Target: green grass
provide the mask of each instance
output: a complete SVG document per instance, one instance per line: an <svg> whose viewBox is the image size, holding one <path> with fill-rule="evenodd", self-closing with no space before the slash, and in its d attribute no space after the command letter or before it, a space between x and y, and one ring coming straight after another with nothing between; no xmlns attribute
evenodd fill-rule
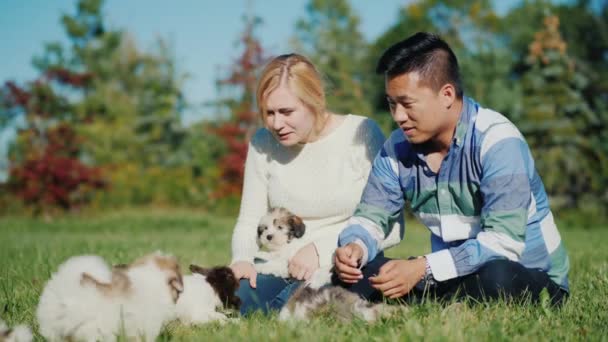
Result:
<svg viewBox="0 0 608 342"><path fill-rule="evenodd" d="M258 315L226 325L212 324L192 328L170 323L159 339L176 341L185 340L225 341L244 340L305 340L309 341L360 340L490 340L608 340L608 227L595 227L591 229L578 229L571 227L561 227L562 236L570 253L571 265L570 279L572 295L564 307L560 310L540 306L519 306L502 302L469 306L458 305L442 306L432 302L407 308L400 314L374 325L366 325L360 322L342 324L327 317L316 319L309 323L294 326L282 324L274 315L266 317ZM235 220L231 218L219 218L191 211L165 209L121 211L104 214L71 216L48 222L36 219L15 217L0 217L0 316L10 325L25 322L36 329L35 312L38 299L46 280L62 261L73 255L92 253L102 256L112 263L126 262L151 251L160 249L179 256L183 268L192 262L204 265L226 264L229 260L231 231ZM428 233L419 225L408 222L405 242L388 253L391 257L405 257L428 252Z"/></svg>

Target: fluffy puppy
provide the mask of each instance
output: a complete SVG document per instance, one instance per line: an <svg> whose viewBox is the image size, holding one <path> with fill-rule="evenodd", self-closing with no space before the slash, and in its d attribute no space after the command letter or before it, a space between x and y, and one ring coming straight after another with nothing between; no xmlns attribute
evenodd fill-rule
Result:
<svg viewBox="0 0 608 342"><path fill-rule="evenodd" d="M33 336L31 331L28 326L23 325L19 325L13 328L8 328L4 321L0 320L0 342L29 342L33 340Z"/></svg>
<svg viewBox="0 0 608 342"><path fill-rule="evenodd" d="M259 247L266 250L268 252L260 251L256 254L256 258L264 260L266 262L254 264L257 273L274 275L278 277L286 278L290 277L288 269L288 262L298 250L304 246L300 241L306 232L306 228L302 219L285 208L273 208L264 216L261 219L257 229L257 242ZM324 267L317 270L306 283L311 288L318 288L331 282L331 267Z"/></svg>
<svg viewBox="0 0 608 342"><path fill-rule="evenodd" d="M373 322L380 318L388 315L392 313L393 309L385 304L373 304L359 297L358 295L338 286L328 286L316 289L303 285L298 289L281 310L279 316L279 320L284 321L304 321L324 315L329 315L336 318L341 321L348 322L356 319L360 319L367 322Z"/></svg>
<svg viewBox="0 0 608 342"><path fill-rule="evenodd" d="M232 270L228 267L223 267L205 268L195 265L190 265L191 275L187 275L183 277L184 290L177 301L176 308L176 316L183 324L200 324L215 321L223 322L227 319L227 315L217 310L226 309L233 309L238 310L240 306L240 299L234 294L240 285Z"/></svg>
<svg viewBox="0 0 608 342"><path fill-rule="evenodd" d="M273 275L284 278L289 278L288 265L288 261L295 253L300 248L296 248L291 243L300 238L304 235L306 228L302 219L284 208L273 208L265 215L261 219L257 229L257 239L258 247L267 251L261 251L256 254L256 258L267 261L263 263L256 263L255 268L258 273Z"/></svg>
<svg viewBox="0 0 608 342"><path fill-rule="evenodd" d="M122 265L110 268L101 257L90 255L72 257L62 264L46 285L41 296L37 312L41 335L52 341L60 340L109 341L121 336L131 339L143 339L147 341L154 341L161 329L164 322L172 318L175 303L183 289L182 278L178 262L175 257L156 252L136 260L128 265Z"/></svg>

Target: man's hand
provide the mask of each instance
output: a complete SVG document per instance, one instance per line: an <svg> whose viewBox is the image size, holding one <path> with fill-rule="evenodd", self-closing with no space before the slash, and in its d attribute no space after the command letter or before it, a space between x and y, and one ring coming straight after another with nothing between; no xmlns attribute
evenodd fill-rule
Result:
<svg viewBox="0 0 608 342"><path fill-rule="evenodd" d="M381 267L377 276L369 277L372 287L382 292L384 296L392 299L401 297L409 293L414 286L421 280L425 273L426 263L426 258L419 258L411 260L392 260L388 262Z"/></svg>
<svg viewBox="0 0 608 342"><path fill-rule="evenodd" d="M309 280L312 275L319 267L319 257L315 246L311 242L300 249L289 261L288 266L289 274L294 278L301 280Z"/></svg>
<svg viewBox="0 0 608 342"><path fill-rule="evenodd" d="M359 264L363 255L363 251L361 247L355 243L350 243L342 247L337 248L336 250L334 259L335 267L338 277L345 283L354 284L364 277L359 267Z"/></svg>
<svg viewBox="0 0 608 342"><path fill-rule="evenodd" d="M235 274L236 279L240 280L241 278L249 279L250 286L253 288L256 288L256 284L257 272L256 272L253 264L245 261L238 261L231 265L230 267Z"/></svg>

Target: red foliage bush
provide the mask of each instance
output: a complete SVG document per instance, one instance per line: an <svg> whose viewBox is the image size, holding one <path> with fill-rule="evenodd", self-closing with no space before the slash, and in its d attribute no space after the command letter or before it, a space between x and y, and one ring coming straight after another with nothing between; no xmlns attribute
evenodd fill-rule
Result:
<svg viewBox="0 0 608 342"><path fill-rule="evenodd" d="M99 168L86 166L78 159L77 134L66 124L62 124L49 130L47 134L47 143L42 152L30 151L29 156L21 163L11 168L9 189L27 205L32 206L38 211L46 211L52 207L57 207L67 210L75 209L86 203L92 190L105 188L106 186Z"/></svg>

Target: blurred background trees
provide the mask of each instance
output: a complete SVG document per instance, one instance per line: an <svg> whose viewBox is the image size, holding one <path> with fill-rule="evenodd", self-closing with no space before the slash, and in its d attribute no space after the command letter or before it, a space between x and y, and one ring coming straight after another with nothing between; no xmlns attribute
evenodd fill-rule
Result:
<svg viewBox="0 0 608 342"><path fill-rule="evenodd" d="M0 205L5 212L19 208L36 212L78 209L86 205L97 208L143 205L192 206L203 209L236 211L248 141L259 124L255 107L255 83L260 70L271 55L262 48L264 41L256 35L256 27L263 25L260 18L245 16L235 55L216 81L219 96L212 105L218 115L202 122L184 126L181 118L190 105L183 100L182 89L186 75L178 70L170 43L160 39L152 51L143 51L127 31L109 30L104 22L101 0L79 0L75 13L61 17L70 44L48 43L33 61L41 76L25 85L6 80L0 91L0 127L19 126L18 138L10 147L9 180L1 186ZM405 4L390 27L371 42L361 34L359 16L346 0L310 0L305 12L293 27L292 49L310 57L325 76L328 86L328 101L331 111L368 115L380 123L387 134L393 127L385 101L383 79L374 73L377 58L389 46L420 30L438 32L455 50L461 66L466 94L507 116L519 126L530 144L556 213L575 211L593 219L604 218L608 202L608 5L604 2L527 0L498 16L491 0L418 1Z"/></svg>

